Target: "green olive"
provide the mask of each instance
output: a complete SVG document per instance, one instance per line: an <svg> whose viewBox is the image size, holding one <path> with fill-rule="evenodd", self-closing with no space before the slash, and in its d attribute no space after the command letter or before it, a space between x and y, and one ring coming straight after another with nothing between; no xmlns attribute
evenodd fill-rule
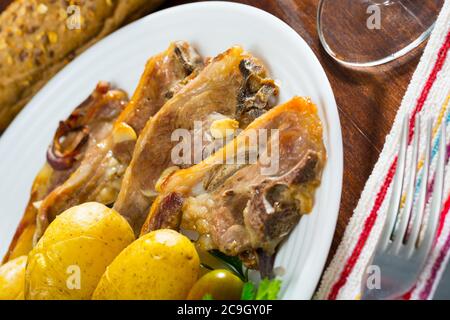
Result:
<svg viewBox="0 0 450 320"><path fill-rule="evenodd" d="M202 300L207 294L211 295L214 300L240 300L243 284L240 278L235 275L231 272L227 270L219 269L221 270L215 270L208 273L201 277L194 285L190 291L187 300Z"/></svg>

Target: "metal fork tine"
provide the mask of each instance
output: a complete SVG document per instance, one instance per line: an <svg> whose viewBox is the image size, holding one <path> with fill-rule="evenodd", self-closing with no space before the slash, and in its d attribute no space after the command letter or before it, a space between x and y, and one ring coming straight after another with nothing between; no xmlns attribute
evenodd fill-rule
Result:
<svg viewBox="0 0 450 320"><path fill-rule="evenodd" d="M397 169L394 177L391 198L385 224L379 241L373 256L366 269L367 275L369 266L375 265L383 270L380 282L381 290L372 289L364 279L362 283L362 299L366 300L379 299L395 299L401 296L413 287L422 271L433 246L442 205L446 157L445 125L441 126L439 151L436 167L435 181L428 219L423 218L427 195L427 183L431 176L430 171L431 155L430 157L432 136L431 131L432 125L431 121L426 121L426 153L423 174L423 184L420 189L417 210L412 222L413 226L410 236L405 239L404 235L407 228L411 205L411 198L414 204L414 199L411 193L414 188L415 179L409 177L410 182L406 204L404 218L397 229L393 231L398 217L399 205L404 177L408 127L408 117L403 123ZM419 131L416 131L413 147L413 157L412 166L417 164L417 150L419 142ZM424 233L423 239L419 241L422 229ZM414 175L417 167L412 167ZM394 234L395 239L390 241ZM415 128L419 128L418 122ZM404 241L406 245L401 245Z"/></svg>
<svg viewBox="0 0 450 320"><path fill-rule="evenodd" d="M418 161L419 144L420 126L420 116L417 116L415 122L415 129L412 150L412 157L409 169L410 174L409 181L406 187L406 199L402 214L403 215L399 216L400 220L400 224L398 228L394 232L394 241L392 245L392 254L398 251L402 245L404 240L407 228L409 224L412 206L414 200L414 196L416 176ZM406 177L405 180L408 180Z"/></svg>
<svg viewBox="0 0 450 320"><path fill-rule="evenodd" d="M398 210L400 203L401 196L401 192L403 187L403 180L404 176L407 145L408 135L409 113L403 121L402 128L401 137L401 141L399 149L399 153L397 163L397 169L394 178L392 189L392 193L387 214L386 220L379 242L377 250L384 251L386 248L391 238L394 225L398 214Z"/></svg>
<svg viewBox="0 0 450 320"><path fill-rule="evenodd" d="M407 241L407 254L409 257L415 248L417 241L421 228L425 206L426 195L428 187L428 179L429 173L430 159L432 136L432 124L429 118L426 122L426 135L425 140L426 144L425 155L422 174L422 180L419 193L419 197L415 212L413 223L410 234Z"/></svg>
<svg viewBox="0 0 450 320"><path fill-rule="evenodd" d="M444 183L444 175L446 155L446 137L445 123L443 123L441 127L441 135L439 149L439 156L437 162L433 195L432 200L431 207L428 220L427 227L424 237L420 245L416 254L420 256L427 255L429 252L434 241L441 210L442 204L443 193Z"/></svg>

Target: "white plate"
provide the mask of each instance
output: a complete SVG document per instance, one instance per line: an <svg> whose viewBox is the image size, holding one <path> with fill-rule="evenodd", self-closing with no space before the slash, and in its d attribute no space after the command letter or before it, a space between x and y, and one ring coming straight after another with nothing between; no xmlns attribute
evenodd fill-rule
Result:
<svg viewBox="0 0 450 320"><path fill-rule="evenodd" d="M268 13L249 6L220 2L204 2L175 7L152 14L116 32L91 48L67 66L40 91L20 114L0 139L0 255L6 251L27 202L33 178L44 162L46 150L59 121L67 117L75 106L87 97L99 80L107 80L128 91L131 96L147 60L151 56L162 51L174 40L186 40L194 44L204 56L215 55L233 45L239 44L266 63L273 78L279 81L281 89L280 103L296 95L309 96L319 107L324 129L324 138L329 158L323 176L322 184L316 195L316 204L311 215L302 219L278 254L275 264L287 269L283 280L282 299L310 299L318 282L327 257L334 232L340 203L343 163L340 123L333 93L324 71L312 51L301 37L285 23Z"/></svg>

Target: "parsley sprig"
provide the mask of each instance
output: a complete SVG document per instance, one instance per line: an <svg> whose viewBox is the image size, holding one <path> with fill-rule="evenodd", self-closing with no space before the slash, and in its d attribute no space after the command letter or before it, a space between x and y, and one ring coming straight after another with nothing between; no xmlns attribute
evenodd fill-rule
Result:
<svg viewBox="0 0 450 320"><path fill-rule="evenodd" d="M251 282L246 282L244 285L241 297L241 300L277 300L281 287L281 280L277 279L273 279L271 280L266 278L261 280L257 288L255 284Z"/></svg>

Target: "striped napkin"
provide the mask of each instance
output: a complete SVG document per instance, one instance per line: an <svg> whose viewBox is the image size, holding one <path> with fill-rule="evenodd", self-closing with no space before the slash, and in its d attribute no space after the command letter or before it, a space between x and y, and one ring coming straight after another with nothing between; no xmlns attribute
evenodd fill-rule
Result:
<svg viewBox="0 0 450 320"><path fill-rule="evenodd" d="M447 144L450 140L450 115L449 111L450 91L450 0L446 0L428 44L403 100L397 115L392 129L386 140L385 145L378 161L366 185L339 247L330 265L323 276L319 290L316 295L315 299L359 299L362 277L374 251L384 223L391 192L391 184L396 170L402 121L408 113L411 119L410 138L418 131L414 127L415 119L419 114L435 119L433 125L433 159L430 173L433 178L437 158L436 154L441 137L439 129L443 122L447 122ZM402 298L407 299L431 299L450 256L450 163L447 155L444 198L437 236L437 240L428 262L415 287ZM417 187L421 184L421 165L419 165ZM425 142L422 139L420 154L423 160ZM433 185L430 181L428 188L429 198L431 198ZM411 159L411 142L407 159ZM425 130L425 124L423 124L419 130ZM450 143L447 148L450 155Z"/></svg>

